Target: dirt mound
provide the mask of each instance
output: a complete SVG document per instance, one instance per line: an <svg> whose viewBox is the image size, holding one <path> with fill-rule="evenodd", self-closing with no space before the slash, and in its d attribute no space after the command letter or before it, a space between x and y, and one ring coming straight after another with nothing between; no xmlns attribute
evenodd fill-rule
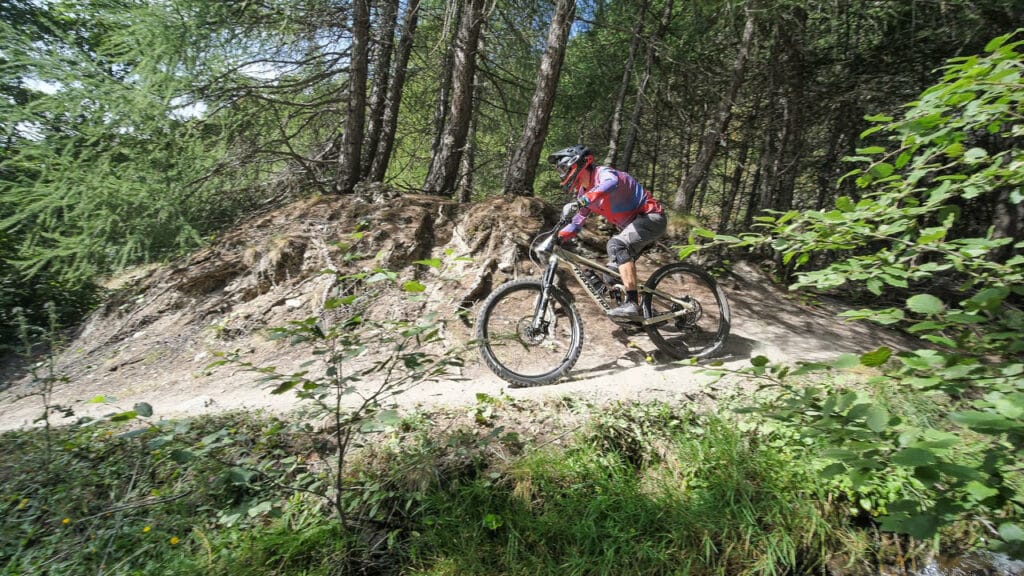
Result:
<svg viewBox="0 0 1024 576"><path fill-rule="evenodd" d="M237 408L283 409L294 405L290 396L271 396L252 373L227 370L207 371L215 352L238 351L253 364L297 370L309 357L308 350L267 339L266 328L321 315L326 301L339 290L335 271L349 274L381 268L396 271L402 280L418 280L427 286L426 297L411 303L398 292L380 298L375 309L384 316L410 318L433 313L444 322L446 343L455 347L470 341L474 307L494 286L513 278L538 274L528 256L531 239L556 219L556 209L535 198L495 198L469 205L429 196L371 195L313 197L255 215L207 247L169 265L144 269L112 281L113 296L87 319L58 359L58 370L68 378L56 388L52 402L74 409L75 416L102 414L113 408L88 401L98 396L113 398L122 409L142 400L156 407L158 417ZM802 304L776 288L753 266L740 265L721 279L733 308L733 328L724 360L739 365L758 353L777 358L814 359L901 343L895 335L864 325L841 324L835 317L839 306ZM608 321L588 298L576 298L586 323L584 352L571 381L538 389L515 391L516 396L581 395L595 399L682 396L692 399L702 394L703 382L693 369L663 362L645 336L626 334ZM449 382L426 384L402 396L408 404L461 404L474 402L477 392L500 396L506 387L471 354L463 371ZM0 429L26 425L41 413L40 399L23 397L32 390L31 382L21 378L0 395ZM641 279L674 256L667 251L645 256L638 266ZM581 237L585 249L603 252L604 230L587 230ZM439 267L416 263L427 259L442 263Z"/></svg>

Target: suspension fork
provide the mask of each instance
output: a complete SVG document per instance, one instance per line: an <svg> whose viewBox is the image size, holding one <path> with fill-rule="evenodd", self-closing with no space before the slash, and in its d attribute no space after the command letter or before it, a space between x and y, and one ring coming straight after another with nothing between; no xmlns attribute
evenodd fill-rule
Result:
<svg viewBox="0 0 1024 576"><path fill-rule="evenodd" d="M552 255L542 277L542 284L541 297L536 301L531 328L536 332L546 328L544 318L548 303L550 299L550 292L551 288L554 283L558 265L558 258Z"/></svg>

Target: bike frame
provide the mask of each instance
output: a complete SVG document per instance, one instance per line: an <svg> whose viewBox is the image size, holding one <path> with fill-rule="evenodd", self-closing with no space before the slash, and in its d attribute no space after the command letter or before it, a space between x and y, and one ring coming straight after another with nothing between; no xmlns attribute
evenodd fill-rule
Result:
<svg viewBox="0 0 1024 576"><path fill-rule="evenodd" d="M557 236L553 234L537 247L536 251L539 255L547 257L548 264L542 277L542 294L535 307L532 324L533 330L542 330L544 311L548 305L550 288L554 284L559 262L564 261L569 263L574 275L587 294L603 309L607 309L607 305L591 292L579 271L580 266L620 279L620 274L594 261L562 248L555 240ZM651 295L679 307L676 311L645 318L639 322L643 327L664 322L692 313L696 308L688 296L676 297L659 290L653 290L638 283L637 289L639 293ZM650 310L644 310L645 315Z"/></svg>

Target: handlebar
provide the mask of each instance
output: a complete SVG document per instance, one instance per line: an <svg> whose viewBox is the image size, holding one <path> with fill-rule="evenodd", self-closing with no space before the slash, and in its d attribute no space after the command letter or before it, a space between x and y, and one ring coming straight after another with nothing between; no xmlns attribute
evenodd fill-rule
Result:
<svg viewBox="0 0 1024 576"><path fill-rule="evenodd" d="M569 210L563 209L563 213L552 229L546 232L539 233L534 242L536 244L532 251L541 256L546 256L550 254L554 246L559 244L557 231L570 223L573 217L580 208L579 204L573 204Z"/></svg>

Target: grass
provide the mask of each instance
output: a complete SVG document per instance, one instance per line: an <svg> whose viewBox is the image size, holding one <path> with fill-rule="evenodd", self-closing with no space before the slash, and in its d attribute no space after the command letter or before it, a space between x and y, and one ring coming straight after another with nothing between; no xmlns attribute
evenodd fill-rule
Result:
<svg viewBox="0 0 1024 576"><path fill-rule="evenodd" d="M396 428L373 436L353 472L352 522L342 527L315 493L314 440L278 420L243 414L198 419L134 431L109 425L59 429L49 463L42 462L43 430L7 433L0 440L0 574L200 574L252 575L419 574L628 574L757 575L820 573L828 556L858 557L864 542L840 516L826 516L828 494L819 479L792 453L729 418L658 404L623 404L586 414L585 424L574 433L533 448L512 417L530 418L531 409L501 404L483 420L475 415L417 414Z"/></svg>
<svg viewBox="0 0 1024 576"><path fill-rule="evenodd" d="M809 478L782 455L755 447L724 421L709 417L697 431L684 429L669 431L639 465L621 452L608 451L599 430L592 430L567 449L549 449L525 456L494 482L486 478L431 495L424 509L436 521L419 539L411 554L421 574L664 574L782 574L813 566L828 546L830 530L805 493Z"/></svg>

